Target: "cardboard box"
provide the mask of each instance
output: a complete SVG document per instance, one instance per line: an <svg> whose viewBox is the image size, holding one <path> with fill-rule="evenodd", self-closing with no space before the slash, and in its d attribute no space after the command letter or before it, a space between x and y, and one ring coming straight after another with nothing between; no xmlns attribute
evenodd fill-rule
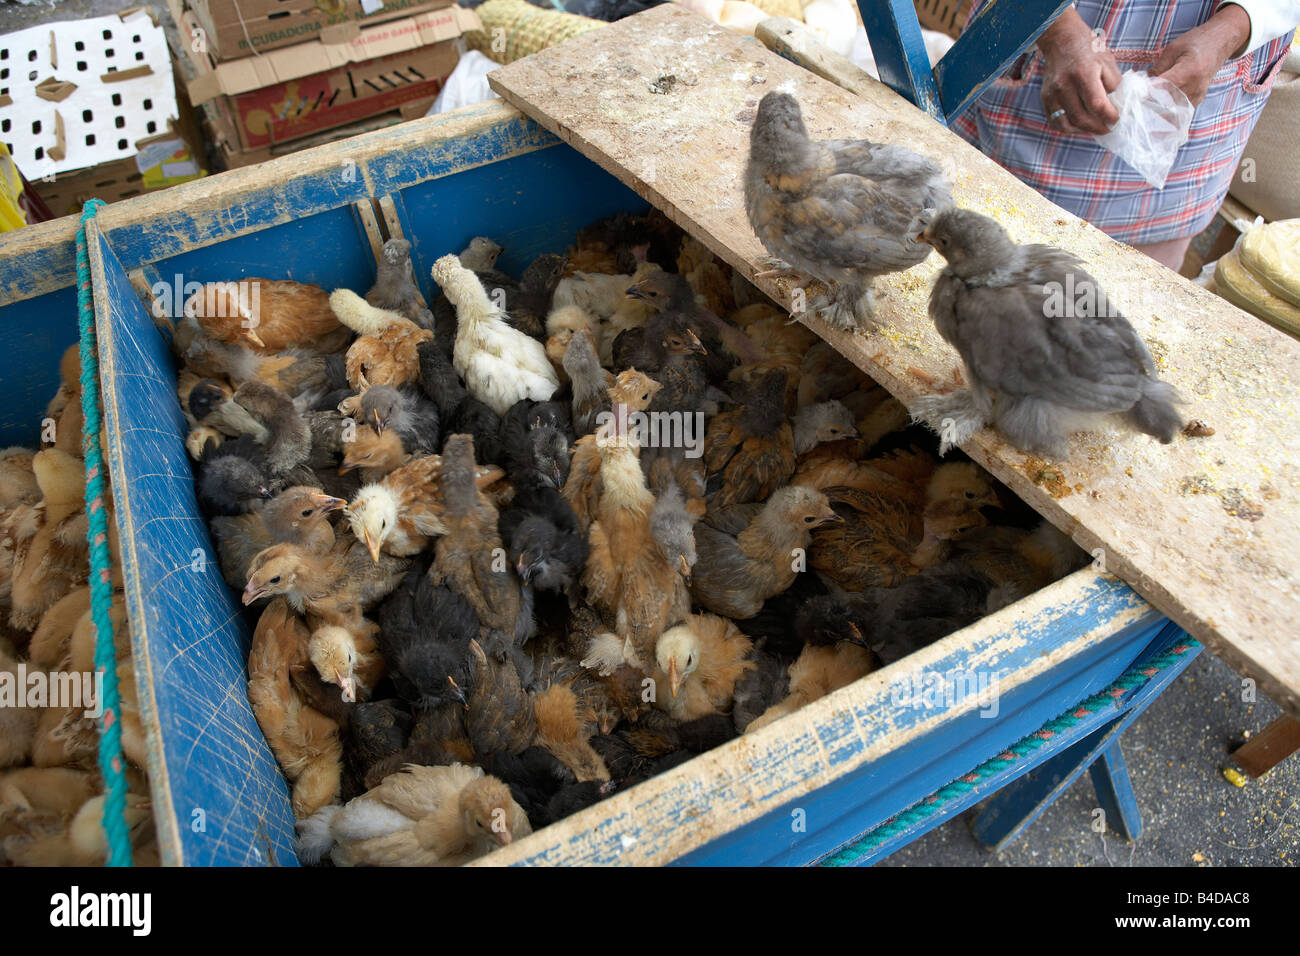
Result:
<svg viewBox="0 0 1300 956"><path fill-rule="evenodd" d="M233 62L218 63L210 56L186 49L187 92L192 102L202 107L215 139L236 151L247 152L281 144L395 110L406 104L434 98L460 58L456 40L463 31L478 27L478 17L470 10L452 7L364 29L348 43L330 44L314 41ZM168 0L185 36L195 21L190 11L179 10L179 0Z"/></svg>
<svg viewBox="0 0 1300 956"><path fill-rule="evenodd" d="M210 124L208 128L209 136L227 170L242 168L338 140L355 136L424 116L437 97L433 96L407 103L395 110L367 118L363 120L306 137L251 150L241 150L237 142L233 142Z"/></svg>
<svg viewBox="0 0 1300 956"><path fill-rule="evenodd" d="M915 0L915 5L920 23L924 28L944 33L955 39L961 34L970 11L972 0Z"/></svg>
<svg viewBox="0 0 1300 956"><path fill-rule="evenodd" d="M327 43L345 42L355 37L363 25L368 26L451 5L455 0L189 0L189 5L202 29L209 53L219 60L232 60L311 40L320 40Z"/></svg>

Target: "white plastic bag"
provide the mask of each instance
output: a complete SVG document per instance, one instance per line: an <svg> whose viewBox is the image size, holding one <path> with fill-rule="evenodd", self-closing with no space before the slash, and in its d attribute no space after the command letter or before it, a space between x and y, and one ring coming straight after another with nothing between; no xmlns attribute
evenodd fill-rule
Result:
<svg viewBox="0 0 1300 956"><path fill-rule="evenodd" d="M465 106L480 103L495 98L486 78L488 73L501 66L481 53L472 50L464 53L426 115L433 115L450 111Z"/></svg>
<svg viewBox="0 0 1300 956"><path fill-rule="evenodd" d="M1155 188L1162 189L1180 147L1187 141L1190 125L1195 108L1183 92L1166 79L1140 70L1123 73L1120 84L1108 97L1119 113L1119 120L1106 135L1093 136L1097 142L1129 164Z"/></svg>

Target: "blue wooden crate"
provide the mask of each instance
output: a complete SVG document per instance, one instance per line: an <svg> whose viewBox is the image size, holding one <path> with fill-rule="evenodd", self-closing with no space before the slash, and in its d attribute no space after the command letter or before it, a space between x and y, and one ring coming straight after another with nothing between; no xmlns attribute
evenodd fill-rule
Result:
<svg viewBox="0 0 1300 956"><path fill-rule="evenodd" d="M412 240L417 276L431 295L430 265L439 255L460 250L473 235L488 234L507 248L501 266L516 273L538 253L564 250L580 227L611 212L644 207L634 192L508 106L494 103L396 127L107 207L88 228L108 440L142 713L149 731L150 771L164 863L193 865L293 865L293 828L287 788L253 718L246 695L249 630L220 574L196 506L167 340L134 287L266 276L365 290L373 280L380 225ZM1121 581L1084 570L757 733L743 738L493 854L492 863L802 863L818 858L992 755L1123 672L1156 638L1164 620ZM0 240L0 322L18 345L5 377L3 440L33 440L44 403L57 383L57 355L76 336L70 222L63 221ZM998 676L999 714L982 716L979 695L962 686L918 708L899 695L913 677L932 673ZM788 825L792 807L806 813L804 831Z"/></svg>

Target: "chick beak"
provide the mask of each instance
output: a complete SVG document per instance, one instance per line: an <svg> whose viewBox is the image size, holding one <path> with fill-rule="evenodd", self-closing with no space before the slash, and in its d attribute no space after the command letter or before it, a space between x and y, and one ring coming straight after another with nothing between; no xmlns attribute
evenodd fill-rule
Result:
<svg viewBox="0 0 1300 956"><path fill-rule="evenodd" d="M643 300L647 299L645 295L639 287L634 285L626 290L625 295L628 298Z"/></svg>
<svg viewBox="0 0 1300 956"><path fill-rule="evenodd" d="M564 483L562 472L558 464L552 466L552 475L555 487L558 489L562 488Z"/></svg>
<svg viewBox="0 0 1300 956"><path fill-rule="evenodd" d="M857 431L856 427L850 426L843 433L842 438L853 439L860 437L860 433Z"/></svg>
<svg viewBox="0 0 1300 956"><path fill-rule="evenodd" d="M853 636L851 643L866 647L867 643L860 630L855 623L850 622L848 625L848 629Z"/></svg>
<svg viewBox="0 0 1300 956"><path fill-rule="evenodd" d="M356 699L355 677L350 676L340 679L339 684L341 688L343 702L353 703Z"/></svg>
<svg viewBox="0 0 1300 956"><path fill-rule="evenodd" d="M1005 507L999 498L995 491L990 491L980 502L980 506L987 506L1002 509Z"/></svg>
<svg viewBox="0 0 1300 956"><path fill-rule="evenodd" d="M452 696L461 703L463 707L467 710L469 709L467 700L462 690L456 683L453 678L449 675L447 679L452 691Z"/></svg>
<svg viewBox="0 0 1300 956"><path fill-rule="evenodd" d="M508 829L503 829L498 831L493 831L493 838L498 845L502 847L509 845L512 841L512 835Z"/></svg>
<svg viewBox="0 0 1300 956"><path fill-rule="evenodd" d="M932 246L934 246L934 239L929 227L928 227L917 236L916 241L922 243Z"/></svg>
<svg viewBox="0 0 1300 956"><path fill-rule="evenodd" d="M689 580L692 574L692 570L684 555L679 555L679 561L681 566L683 577Z"/></svg>
<svg viewBox="0 0 1300 956"><path fill-rule="evenodd" d="M385 425L384 421L380 417L377 412L372 412L371 418L373 426L377 435L382 435Z"/></svg>
<svg viewBox="0 0 1300 956"><path fill-rule="evenodd" d="M678 673L675 659L670 659L668 674L670 693L672 698L676 700L680 687L681 679Z"/></svg>
<svg viewBox="0 0 1300 956"><path fill-rule="evenodd" d="M257 490L258 497L269 500L274 497L273 492L265 486L259 486Z"/></svg>
<svg viewBox="0 0 1300 956"><path fill-rule="evenodd" d="M380 544L373 539L368 529L363 529L363 535L365 544L372 559L373 563L378 564L379 562Z"/></svg>
<svg viewBox="0 0 1300 956"><path fill-rule="evenodd" d="M249 328L243 330L243 336L249 340L257 346L262 348L266 347L264 342L258 335L254 329Z"/></svg>
<svg viewBox="0 0 1300 956"><path fill-rule="evenodd" d="M823 522L841 522L845 519L833 510L828 508L827 512L823 513L822 518Z"/></svg>
<svg viewBox="0 0 1300 956"><path fill-rule="evenodd" d="M355 463L351 463L344 461L337 470L338 475L344 475L346 474L356 467Z"/></svg>
<svg viewBox="0 0 1300 956"><path fill-rule="evenodd" d="M688 352L707 355L707 350L693 331L687 330L685 334Z"/></svg>
<svg viewBox="0 0 1300 956"><path fill-rule="evenodd" d="M529 580L532 574L532 567L521 558L516 564L516 571L521 580L526 584Z"/></svg>
<svg viewBox="0 0 1300 956"><path fill-rule="evenodd" d="M265 588L256 586L251 580L243 591L242 602L246 607L264 596L268 593Z"/></svg>
<svg viewBox="0 0 1300 956"><path fill-rule="evenodd" d="M312 494L311 499L315 504L321 508L324 513L329 513L343 509L347 504L346 500L323 494Z"/></svg>

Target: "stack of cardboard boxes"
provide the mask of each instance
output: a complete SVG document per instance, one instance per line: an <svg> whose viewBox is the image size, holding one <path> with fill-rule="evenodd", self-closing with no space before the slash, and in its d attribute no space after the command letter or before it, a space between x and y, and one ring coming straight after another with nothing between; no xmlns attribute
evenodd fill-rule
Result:
<svg viewBox="0 0 1300 956"><path fill-rule="evenodd" d="M229 168L244 166L321 141L424 115L459 60L460 35L479 26L475 13L444 0L168 0L179 29L180 50L175 50L189 101L201 111L209 138Z"/></svg>

